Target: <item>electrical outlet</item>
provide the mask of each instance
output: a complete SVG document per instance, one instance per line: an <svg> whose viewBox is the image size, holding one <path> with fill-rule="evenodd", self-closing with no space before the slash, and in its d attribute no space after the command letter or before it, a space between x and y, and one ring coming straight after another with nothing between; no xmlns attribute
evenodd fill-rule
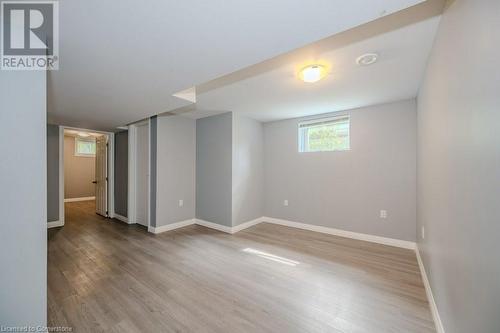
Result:
<svg viewBox="0 0 500 333"><path fill-rule="evenodd" d="M380 210L380 218L385 219L387 218L387 211L385 210Z"/></svg>
<svg viewBox="0 0 500 333"><path fill-rule="evenodd" d="M421 232L422 239L425 239L425 227L423 226L422 225Z"/></svg>
<svg viewBox="0 0 500 333"><path fill-rule="evenodd" d="M183 201L181 198L179 201L179 207L183 207L184 202Z"/></svg>
<svg viewBox="0 0 500 333"><path fill-rule="evenodd" d="M284 206L289 206L289 204L288 200L284 200L283 203Z"/></svg>

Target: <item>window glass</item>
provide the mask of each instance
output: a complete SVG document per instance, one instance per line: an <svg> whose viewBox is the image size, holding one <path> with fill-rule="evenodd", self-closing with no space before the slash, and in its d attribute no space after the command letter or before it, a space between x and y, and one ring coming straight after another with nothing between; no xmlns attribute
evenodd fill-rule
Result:
<svg viewBox="0 0 500 333"><path fill-rule="evenodd" d="M75 138L75 155L78 156L95 156L96 148L95 139L87 139Z"/></svg>
<svg viewBox="0 0 500 333"><path fill-rule="evenodd" d="M303 122L299 124L299 152L311 152L334 151L350 150L350 120L348 116L341 116L343 117L326 118Z"/></svg>

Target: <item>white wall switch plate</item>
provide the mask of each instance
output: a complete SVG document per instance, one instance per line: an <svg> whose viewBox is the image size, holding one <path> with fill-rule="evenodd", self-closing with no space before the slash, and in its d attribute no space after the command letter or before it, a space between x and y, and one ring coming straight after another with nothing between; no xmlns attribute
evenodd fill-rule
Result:
<svg viewBox="0 0 500 333"><path fill-rule="evenodd" d="M180 201L179 199L179 207L183 207L184 202L183 202L182 198Z"/></svg>
<svg viewBox="0 0 500 333"><path fill-rule="evenodd" d="M283 203L284 206L288 206L289 204L288 200L284 200Z"/></svg>
<svg viewBox="0 0 500 333"><path fill-rule="evenodd" d="M380 210L380 218L385 219L387 218L387 211L385 210Z"/></svg>

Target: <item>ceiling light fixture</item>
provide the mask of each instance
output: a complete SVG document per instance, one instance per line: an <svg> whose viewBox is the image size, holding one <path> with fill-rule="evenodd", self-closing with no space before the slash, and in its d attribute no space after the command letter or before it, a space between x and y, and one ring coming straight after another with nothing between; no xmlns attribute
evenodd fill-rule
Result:
<svg viewBox="0 0 500 333"><path fill-rule="evenodd" d="M378 54L374 53L368 53L363 55L362 55L356 59L357 64L361 66L366 66L370 65L374 63L378 60Z"/></svg>
<svg viewBox="0 0 500 333"><path fill-rule="evenodd" d="M318 81L325 77L327 73L326 69L324 66L315 64L317 65L311 65L304 68L300 71L299 76L301 80L307 83L313 83Z"/></svg>

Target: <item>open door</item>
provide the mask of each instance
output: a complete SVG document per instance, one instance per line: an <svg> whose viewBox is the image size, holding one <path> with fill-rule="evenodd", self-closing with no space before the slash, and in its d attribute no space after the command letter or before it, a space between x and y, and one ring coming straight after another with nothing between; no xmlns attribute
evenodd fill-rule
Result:
<svg viewBox="0 0 500 333"><path fill-rule="evenodd" d="M107 202L108 195L107 190L108 190L107 157L108 153L107 136L103 135L96 138L95 178L96 176L95 185L96 207L96 213L103 216L108 217L108 213Z"/></svg>

